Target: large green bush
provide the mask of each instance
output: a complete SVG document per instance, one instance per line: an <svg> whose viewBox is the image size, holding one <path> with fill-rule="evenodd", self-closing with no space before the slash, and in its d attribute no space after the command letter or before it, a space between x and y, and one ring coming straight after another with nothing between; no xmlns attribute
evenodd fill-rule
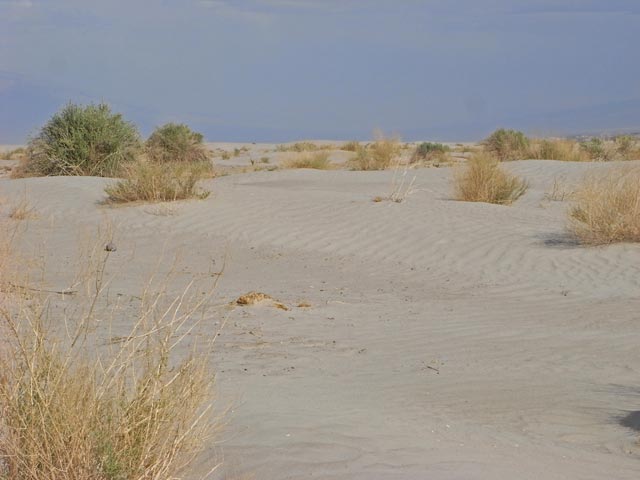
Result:
<svg viewBox="0 0 640 480"><path fill-rule="evenodd" d="M529 145L529 139L520 131L508 129L499 129L494 132L482 142L485 150L500 160L514 160L525 159Z"/></svg>
<svg viewBox="0 0 640 480"><path fill-rule="evenodd" d="M150 160L157 162L198 162L207 160L209 156L208 152L203 144L203 136L199 133L193 131L185 124L168 123L160 127L156 128L149 138L146 143L147 153Z"/></svg>
<svg viewBox="0 0 640 480"><path fill-rule="evenodd" d="M43 126L38 135L29 141L27 158L18 170L19 174L36 176L69 175L115 176L122 164L133 160L140 146L139 134L136 127L131 123L124 120L121 114L112 113L110 107L105 103L83 106L69 103Z"/></svg>

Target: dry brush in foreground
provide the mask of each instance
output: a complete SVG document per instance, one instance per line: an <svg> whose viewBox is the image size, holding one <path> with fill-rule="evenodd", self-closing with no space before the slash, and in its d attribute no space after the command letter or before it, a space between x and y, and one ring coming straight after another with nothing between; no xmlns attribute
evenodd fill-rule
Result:
<svg viewBox="0 0 640 480"><path fill-rule="evenodd" d="M123 178L107 186L105 190L108 196L108 202L115 203L122 203L140 201L153 202L172 201L193 198L204 198L209 195L209 191L200 191L197 185L199 181L212 175L212 167L208 161L200 162L165 162L161 163L139 160L122 168Z"/></svg>
<svg viewBox="0 0 640 480"><path fill-rule="evenodd" d="M35 288L14 293L0 292L0 328L3 340L0 351L3 367L0 377L0 477L7 480L132 480L173 478L185 470L217 429L212 408L213 373L210 362L211 343L181 347L190 338L201 317L205 301L191 294L189 288L177 298L168 298L162 285L155 289L148 285L140 300L138 312L124 336L108 338L112 327L101 324L104 315L118 315L115 311L102 311L108 292L102 277L110 252L102 252L102 257L92 267L93 275L87 278L87 297L83 296L82 305L63 310L71 314L62 318L50 318L50 298L39 298ZM176 351L187 350L178 357Z"/></svg>
<svg viewBox="0 0 640 480"><path fill-rule="evenodd" d="M583 243L595 245L619 242L640 242L640 169L634 169L625 168L615 170L604 176L589 175L573 193L574 205L569 212L570 218L570 229Z"/></svg>
<svg viewBox="0 0 640 480"><path fill-rule="evenodd" d="M507 205L512 203L525 193L528 187L525 181L503 170L499 161L486 154L476 154L468 160L465 168L459 169L454 172L454 183L455 199L465 201L482 202Z"/></svg>

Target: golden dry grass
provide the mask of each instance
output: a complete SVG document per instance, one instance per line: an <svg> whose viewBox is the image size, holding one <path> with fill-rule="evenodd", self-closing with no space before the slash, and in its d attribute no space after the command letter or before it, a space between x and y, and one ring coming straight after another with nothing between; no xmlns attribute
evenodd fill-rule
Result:
<svg viewBox="0 0 640 480"><path fill-rule="evenodd" d="M454 171L454 195L457 200L476 202L482 202L506 205L510 204L524 194L527 188L527 183L521 179L504 171L497 160L486 154L476 154L467 161L466 167Z"/></svg>
<svg viewBox="0 0 640 480"><path fill-rule="evenodd" d="M570 229L582 243L595 245L619 242L640 242L640 169L623 168L614 170L606 175L591 175L585 178L582 184L578 186L573 194L575 202L569 213L570 217Z"/></svg>
<svg viewBox="0 0 640 480"><path fill-rule="evenodd" d="M398 137L386 137L380 132L376 132L375 136L376 140L371 144L367 146L358 146L354 157L347 162L347 166L352 170L384 170L394 165L398 160L400 153L400 141Z"/></svg>
<svg viewBox="0 0 640 480"><path fill-rule="evenodd" d="M205 198L210 193L200 191L196 185L199 181L212 175L212 168L210 162L168 162L162 163L139 160L125 166L123 170L123 179L109 185L104 189L108 196L108 202L115 203L122 203L139 201L154 202L172 201L193 198Z"/></svg>
<svg viewBox="0 0 640 480"><path fill-rule="evenodd" d="M535 159L555 160L564 161L591 161L592 159L588 152L576 142L568 139L538 139L531 140L528 149L528 158Z"/></svg>
<svg viewBox="0 0 640 480"><path fill-rule="evenodd" d="M332 164L329 160L329 153L325 151L318 151L316 152L305 152L297 154L295 156L284 161L282 165L284 168L299 169L304 168L326 170L332 168Z"/></svg>
<svg viewBox="0 0 640 480"><path fill-rule="evenodd" d="M167 298L163 286L149 284L143 294L129 330L122 336L105 343L104 333L112 331L101 324L110 313L98 311L96 305L105 304L108 282L102 277L110 253L96 250L93 258L98 260L87 269L93 273L85 278L88 294L73 307L64 309L70 316L49 318L49 299L34 294L26 301L23 296L3 297L0 303L0 329L3 340L1 352L3 366L0 378L0 478L27 480L96 480L169 479L183 473L215 433L217 424L213 415L213 374L210 361L211 343L191 344L179 358L176 353L193 333L203 312L204 300L187 289L177 298Z"/></svg>

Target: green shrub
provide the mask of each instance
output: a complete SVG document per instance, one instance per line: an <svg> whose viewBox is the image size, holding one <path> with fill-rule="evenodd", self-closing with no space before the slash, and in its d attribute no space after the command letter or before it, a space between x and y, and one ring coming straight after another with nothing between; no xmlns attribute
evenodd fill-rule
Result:
<svg viewBox="0 0 640 480"><path fill-rule="evenodd" d="M146 143L147 153L150 160L158 162L197 162L207 160L210 155L203 144L203 136L199 133L193 131L185 124L168 123L160 127L156 128L149 138Z"/></svg>
<svg viewBox="0 0 640 480"><path fill-rule="evenodd" d="M69 103L43 126L38 135L29 142L27 157L16 171L17 175L49 176L54 175L73 175L114 176L122 165L133 160L140 146L139 134L135 126L123 119L121 115L112 113L110 107L105 103L82 106Z"/></svg>
<svg viewBox="0 0 640 480"><path fill-rule="evenodd" d="M210 192L200 192L197 187L197 182L212 174L212 166L208 161L194 162L158 162L138 161L127 165L124 169L124 178L106 187L105 191L108 196L108 201L114 203L121 203L137 201L153 202L178 200L192 198L205 198Z"/></svg>
<svg viewBox="0 0 640 480"><path fill-rule="evenodd" d="M603 139L597 138L591 138L590 140L582 142L580 145L582 149L586 152L592 160L605 161L612 160L612 152L607 147Z"/></svg>
<svg viewBox="0 0 640 480"><path fill-rule="evenodd" d="M430 160L440 158L444 156L450 151L449 147L443 144L439 143L427 142L423 142L417 146L411 158L411 162L414 163L419 161Z"/></svg>
<svg viewBox="0 0 640 480"><path fill-rule="evenodd" d="M516 160L525 158L529 144L529 140L522 132L509 129L498 129L485 139L482 143L486 151L500 160Z"/></svg>

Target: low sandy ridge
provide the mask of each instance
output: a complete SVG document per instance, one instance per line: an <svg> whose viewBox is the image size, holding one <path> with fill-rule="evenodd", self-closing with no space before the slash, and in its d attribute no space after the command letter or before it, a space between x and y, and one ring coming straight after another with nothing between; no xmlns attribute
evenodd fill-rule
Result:
<svg viewBox="0 0 640 480"><path fill-rule="evenodd" d="M452 201L449 168L415 169L415 191L402 203L371 201L389 192L393 172L283 170L224 176L205 183L212 193L206 200L163 205L105 206L103 188L110 180L91 178L0 179L3 215L14 201L26 196L39 215L25 225L24 248L42 252L48 266L47 283L63 287L78 251L78 241L107 219L114 227L117 250L108 269L115 275L110 290L133 295L161 257L179 254L180 269L175 292L190 278L219 270L226 256L226 268L216 296L222 306L250 290L265 292L291 308L287 311L263 306L236 307L220 336L215 358L220 405L232 406L223 438L208 449L199 467L202 472L207 459L223 460L218 478L436 479L556 478L637 479L640 466L637 432L620 425L620 419L640 407L640 328L640 246L625 244L594 248L580 246L566 232L567 201L553 201L547 195L556 180L568 189L588 171L604 171L613 165L524 160L505 165L530 183L530 190L511 207ZM210 318L213 332L227 310Z"/></svg>

